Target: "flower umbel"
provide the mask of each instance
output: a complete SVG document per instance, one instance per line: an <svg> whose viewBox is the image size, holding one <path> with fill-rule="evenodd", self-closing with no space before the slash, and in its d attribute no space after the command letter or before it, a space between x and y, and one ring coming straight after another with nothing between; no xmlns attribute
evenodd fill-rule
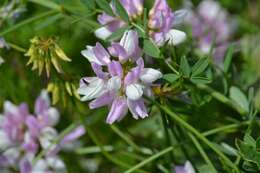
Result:
<svg viewBox="0 0 260 173"><path fill-rule="evenodd" d="M148 26L144 26L148 28L148 36L159 46L161 46L167 42L172 45L177 45L183 42L186 38L186 34L183 32L172 28L178 19L180 21L179 17L184 17L186 12L185 10L180 10L173 13L171 9L168 5L166 0L155 0L154 4L151 10L149 11ZM114 17L107 14L104 12L98 16L98 22L103 26L95 31L95 35L99 38L104 40L108 38L112 33L116 31L120 28L127 25L120 17ZM132 22L134 22L136 18L141 17L143 12L143 1L141 0L129 1L131 0L120 0L121 4L123 5L129 16ZM112 8L115 14L116 14L114 8Z"/></svg>
<svg viewBox="0 0 260 173"><path fill-rule="evenodd" d="M41 95L36 100L33 115L29 112L27 104L23 103L17 106L8 101L5 102L3 115L0 116L0 135L1 139L0 144L0 167L1 171L14 170L13 172L30 173L54 171L55 172L66 172L65 164L62 161L57 154L58 152L64 144L74 141L85 133L85 129L81 126L73 130L57 143L53 143L58 137L58 133L54 126L59 122L59 113L57 109L50 106L50 101L46 91L42 91ZM43 150L47 151L45 155L34 163L37 154Z"/></svg>
<svg viewBox="0 0 260 173"><path fill-rule="evenodd" d="M85 77L80 80L80 87L77 92L82 96L81 101L87 101L92 100L88 106L92 109L107 105L112 106L107 117L107 123L111 124L122 119L127 114L128 108L135 119L148 117L147 110L145 106L144 99L141 97L145 94L151 97L151 87L156 80L162 77L162 75L160 71L150 68L144 68L144 62L141 57L141 51L138 45L138 36L137 32L133 30L128 30L124 35L119 43L112 43L107 51L101 44L97 43L95 47L87 46L87 49L82 51L83 56L87 58L91 64L92 68L96 75L96 77ZM103 71L106 67L107 71Z"/></svg>
<svg viewBox="0 0 260 173"><path fill-rule="evenodd" d="M50 76L51 69L51 65L53 65L57 72L61 74L62 71L60 63L61 60L69 62L72 61L66 55L56 42L57 41L53 38L49 38L35 37L31 40L31 45L28 51L25 55L30 57L29 61L28 61L27 65L32 64L32 70L34 70L38 69L39 76L40 75L41 75L43 70L45 69L47 76Z"/></svg>

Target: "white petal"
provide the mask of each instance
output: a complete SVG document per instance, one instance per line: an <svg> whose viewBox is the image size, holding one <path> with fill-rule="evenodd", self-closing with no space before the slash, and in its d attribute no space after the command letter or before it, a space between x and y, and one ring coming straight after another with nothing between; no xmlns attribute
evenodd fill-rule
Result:
<svg viewBox="0 0 260 173"><path fill-rule="evenodd" d="M180 9L182 10L178 10L174 12L174 21L173 25L175 26L183 22L185 17L187 16L188 12L188 10L184 9Z"/></svg>
<svg viewBox="0 0 260 173"><path fill-rule="evenodd" d="M32 173L44 173L47 169L48 167L46 161L44 159L40 159L40 160L36 162L33 168Z"/></svg>
<svg viewBox="0 0 260 173"><path fill-rule="evenodd" d="M6 133L2 130L0 130L0 140L1 138L0 143L0 151L2 151L7 150L5 149L11 145L11 144Z"/></svg>
<svg viewBox="0 0 260 173"><path fill-rule="evenodd" d="M55 145L53 145L53 141L58 137L58 134L56 130L50 127L47 127L43 129L41 133L40 138L39 140L42 147L42 148L47 149L51 146L54 146L50 148L55 148Z"/></svg>
<svg viewBox="0 0 260 173"><path fill-rule="evenodd" d="M132 85L128 85L126 88L126 94L128 98L128 99L133 100L137 100L141 98L143 94L143 86L139 84L130 84Z"/></svg>
<svg viewBox="0 0 260 173"><path fill-rule="evenodd" d="M48 109L48 123L50 126L54 126L58 123L60 115L57 109L53 107L52 107Z"/></svg>
<svg viewBox="0 0 260 173"><path fill-rule="evenodd" d="M166 39L169 43L171 45L177 45L185 41L186 37L186 34L183 32L178 30L172 29L166 34Z"/></svg>
<svg viewBox="0 0 260 173"><path fill-rule="evenodd" d="M105 83L102 79L98 78L94 78L94 80L93 80L88 84L90 85L84 85L79 88L78 89L77 91L79 95L83 95L83 98L82 96L81 101L86 101L91 100L98 97L102 94L104 93L105 89Z"/></svg>
<svg viewBox="0 0 260 173"><path fill-rule="evenodd" d="M101 65L105 65L97 59L94 53L93 48L92 46L87 46L87 49L86 49L82 51L81 52L81 53L84 57L88 59L89 62L93 62L98 64Z"/></svg>
<svg viewBox="0 0 260 173"><path fill-rule="evenodd" d="M10 163L10 165L14 165L18 163L16 163L17 160L20 156L20 147L13 147L9 149L8 149L5 151L4 151L3 155L8 158L8 159Z"/></svg>
<svg viewBox="0 0 260 173"><path fill-rule="evenodd" d="M49 106L51 104L49 96L47 91L46 90L42 90L40 96L47 104Z"/></svg>
<svg viewBox="0 0 260 173"><path fill-rule="evenodd" d="M111 90L118 91L121 87L121 78L117 76L115 76L109 79L107 85L109 86L107 86L109 90Z"/></svg>
<svg viewBox="0 0 260 173"><path fill-rule="evenodd" d="M110 31L105 27L102 27L98 29L94 32L95 36L103 40L105 40L113 33Z"/></svg>
<svg viewBox="0 0 260 173"><path fill-rule="evenodd" d="M141 74L140 79L145 83L152 83L158 79L162 77L162 73L159 71L152 68L144 68Z"/></svg>
<svg viewBox="0 0 260 173"><path fill-rule="evenodd" d="M4 64L4 61L2 57L0 55L0 66L3 62Z"/></svg>
<svg viewBox="0 0 260 173"><path fill-rule="evenodd" d="M126 31L123 36L121 40L120 41L120 45L124 47L127 53L130 54L135 50L135 46L136 46L134 43L134 31L132 30L128 30L130 31Z"/></svg>
<svg viewBox="0 0 260 173"><path fill-rule="evenodd" d="M65 172L65 165L63 161L57 158L53 157L49 157L46 159L48 166L49 166L54 170L60 173L63 172Z"/></svg>
<svg viewBox="0 0 260 173"><path fill-rule="evenodd" d="M184 168L187 173L195 173L195 171L192 165L189 161L186 161Z"/></svg>

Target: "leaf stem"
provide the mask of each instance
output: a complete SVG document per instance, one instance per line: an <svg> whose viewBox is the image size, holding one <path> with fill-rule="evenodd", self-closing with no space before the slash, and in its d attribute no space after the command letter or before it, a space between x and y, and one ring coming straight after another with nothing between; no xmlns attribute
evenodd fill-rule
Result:
<svg viewBox="0 0 260 173"><path fill-rule="evenodd" d="M178 123L186 129L190 131L192 133L199 139L207 145L217 154L232 168L238 173L239 173L239 171L238 169L228 157L227 157L217 148L202 134L196 130L196 129L181 118L175 113L166 106L165 105L161 105L158 103L154 101L153 101L159 108L169 115Z"/></svg>
<svg viewBox="0 0 260 173"><path fill-rule="evenodd" d="M242 126L245 126L250 124L250 121L246 121L242 122L238 124L237 123L224 126L210 130L202 133L204 136L209 136L220 132L229 130L238 128Z"/></svg>
<svg viewBox="0 0 260 173"><path fill-rule="evenodd" d="M126 163L122 162L122 161L117 159L113 157L105 150L103 145L102 145L94 134L92 130L92 129L87 126L85 126L88 132L88 134L94 143L98 146L99 146L100 149L103 155L109 160L115 164L121 167L127 168L127 169L131 167L131 166ZM140 170L137 172L144 173L148 173L145 171Z"/></svg>
<svg viewBox="0 0 260 173"><path fill-rule="evenodd" d="M36 16L25 20L5 30L0 33L0 36L3 36L16 30L23 26L27 25L33 22L46 17L57 13L59 12L56 10L50 10L52 11L48 11L40 14Z"/></svg>
<svg viewBox="0 0 260 173"><path fill-rule="evenodd" d="M149 154L150 156L151 152L148 153L143 150L136 144L132 141L128 135L123 133L117 126L113 125L110 126L113 131L120 137L129 145L135 150L139 152L145 154Z"/></svg>
<svg viewBox="0 0 260 173"><path fill-rule="evenodd" d="M188 135L191 139L191 140L201 155L207 164L211 167L212 171L212 172L217 173L217 171L213 164L207 155L203 148L199 142L192 133L188 133Z"/></svg>
<svg viewBox="0 0 260 173"><path fill-rule="evenodd" d="M210 87L206 85L202 84L197 84L196 86L200 89L205 91L212 95L212 97L213 97L219 101L227 105L237 111L240 115L244 115L248 113L238 105L224 95L223 96L220 92L216 91Z"/></svg>
<svg viewBox="0 0 260 173"><path fill-rule="evenodd" d="M162 156L167 153L172 151L174 148L175 147L172 146L168 147L152 156L144 160L138 164L133 167L132 167L124 172L125 173L130 173L135 171L142 167L148 163Z"/></svg>

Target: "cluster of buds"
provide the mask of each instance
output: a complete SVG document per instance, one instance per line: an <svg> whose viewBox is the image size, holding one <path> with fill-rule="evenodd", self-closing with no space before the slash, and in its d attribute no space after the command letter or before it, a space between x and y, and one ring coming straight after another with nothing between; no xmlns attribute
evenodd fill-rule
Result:
<svg viewBox="0 0 260 173"><path fill-rule="evenodd" d="M51 66L53 65L57 72L61 74L62 71L60 63L61 60L69 62L71 61L66 55L56 42L57 41L53 38L48 38L34 37L31 41L31 45L28 51L25 55L30 57L29 61L28 61L27 65L32 64L32 70L34 70L38 69L39 75L41 74L44 69L45 69L48 77L50 76Z"/></svg>
<svg viewBox="0 0 260 173"><path fill-rule="evenodd" d="M37 99L35 103L34 114L29 113L27 104L23 103L17 106L8 101L4 102L4 110L3 115L0 116L0 139L1 137L0 146L0 168L1 172L15 173L16 172L24 173L49 172L47 173L56 172L66 172L66 168L64 163L57 154L60 150L62 146L77 139L85 133L85 130L81 125L63 137L60 141L56 141L59 135L54 126L59 122L59 113L57 109L50 106L50 101L46 91L42 91L41 95ZM36 156L43 151L45 151L41 158Z"/></svg>
<svg viewBox="0 0 260 173"><path fill-rule="evenodd" d="M186 34L184 32L171 28L174 26L175 20L181 16L185 16L179 12L173 13L171 9L168 5L166 0L155 0L154 4L152 8L149 12L148 25L144 27L148 29L148 36L159 46L161 46L168 42L169 44L173 45L177 45L183 42L186 38ZM107 14L104 12L98 16L98 22L103 26L95 31L95 35L99 38L104 40L108 38L112 33L116 31L120 28L128 24L118 16L114 17ZM120 0L121 3L125 9L129 16L132 21L133 21L137 18L142 16L143 12L143 0ZM115 9L111 3L111 7L116 15ZM182 11L184 14L185 12L183 9Z"/></svg>
<svg viewBox="0 0 260 173"><path fill-rule="evenodd" d="M80 99L78 94L77 93L77 88L75 83L71 81L66 81L64 84L64 81L54 81L49 83L48 82L47 90L52 96L52 104L57 104L60 100L65 108L66 107L68 103L68 97L74 97L78 99Z"/></svg>
<svg viewBox="0 0 260 173"><path fill-rule="evenodd" d="M191 12L188 18L187 17L187 21L192 27L192 32L193 36L198 42L197 46L203 54L208 54L212 49L214 58L215 58L216 62L221 62L227 48L228 43L228 39L230 38L232 32L232 28L229 20L228 19L228 15L226 11L222 9L220 5L217 1L211 0L203 0L199 5L195 12ZM214 46L214 49L211 47Z"/></svg>
<svg viewBox="0 0 260 173"><path fill-rule="evenodd" d="M98 108L107 105L112 106L107 117L107 123L111 124L122 119L127 114L128 108L135 119L144 118L148 116L143 97L144 94L150 97L152 96L152 92L151 88L156 80L162 77L161 72L155 69L149 68L144 68L144 62L141 56L141 50L138 45L138 36L137 32L133 30L128 30L123 36L119 43L115 42L111 44L107 51L100 43L97 43L95 47L87 46L87 49L82 51L83 56L87 58L91 64L92 68L96 75L96 77L85 77L80 80L80 87L77 92L82 96L81 100L84 101L94 100L88 105L92 109Z"/></svg>

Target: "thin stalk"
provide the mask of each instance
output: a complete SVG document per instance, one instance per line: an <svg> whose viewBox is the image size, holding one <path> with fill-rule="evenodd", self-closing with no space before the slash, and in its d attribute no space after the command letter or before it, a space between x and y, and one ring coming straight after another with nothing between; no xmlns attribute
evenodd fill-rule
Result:
<svg viewBox="0 0 260 173"><path fill-rule="evenodd" d="M186 129L193 133L195 136L207 145L217 154L232 168L238 173L240 173L239 172L238 168L234 165L232 161L227 157L217 148L202 134L196 130L196 129L181 118L175 113L166 106L158 104L157 102L153 101L159 108L169 115L178 123Z"/></svg>
<svg viewBox="0 0 260 173"><path fill-rule="evenodd" d="M12 48L20 52L25 53L27 50L26 49L19 46L15 44L8 42L7 44Z"/></svg>
<svg viewBox="0 0 260 173"><path fill-rule="evenodd" d="M188 133L188 135L191 139L191 140L201 155L205 161L211 168L214 173L217 173L217 171L213 164L207 155L203 148L199 142L192 133Z"/></svg>
<svg viewBox="0 0 260 173"><path fill-rule="evenodd" d="M169 125L170 124L168 124L166 116L164 112L160 113L162 114L161 118L162 118L163 125L166 138L167 145L169 145L173 146L173 144L170 138L169 129L168 131ZM170 157L172 164L174 161L173 153L170 153Z"/></svg>
<svg viewBox="0 0 260 173"><path fill-rule="evenodd" d="M123 162L122 161L115 158L108 153L104 148L104 147L99 141L92 131L92 129L86 126L85 126L88 132L88 134L92 140L96 145L100 147L102 154L109 160L115 164L121 167L126 168L127 168L127 169L131 167L131 166ZM137 172L144 173L148 173L145 171L140 170Z"/></svg>
<svg viewBox="0 0 260 173"><path fill-rule="evenodd" d="M96 146L88 146L90 147L81 148L77 149L76 152L76 153L80 155L91 154L96 153L100 153L101 151L100 147ZM114 151L114 147L110 145L105 145L107 146L103 146L103 149L108 152L110 152Z"/></svg>
<svg viewBox="0 0 260 173"><path fill-rule="evenodd" d="M113 131L120 137L129 145L135 150L141 153L143 153L143 150L137 145L132 141L128 135L123 133L119 128L114 125L112 125L110 126Z"/></svg>
<svg viewBox="0 0 260 173"><path fill-rule="evenodd" d="M0 33L0 36L3 36L16 30L23 26L27 25L33 22L46 17L50 16L59 12L60 11L54 10L50 10L52 11L45 12L40 14L36 16L25 20L5 30Z"/></svg>
<svg viewBox="0 0 260 173"><path fill-rule="evenodd" d="M248 113L245 110L231 100L224 95L223 96L220 92L216 91L210 87L206 85L202 84L197 84L196 86L200 89L205 91L212 95L212 97L213 97L219 101L227 105L235 110L241 115L245 115Z"/></svg>
<svg viewBox="0 0 260 173"><path fill-rule="evenodd" d="M250 121L245 121L243 122L242 122L238 124L237 123L224 126L210 130L202 133L204 136L210 136L215 134L221 132L229 130L238 128L242 126L245 126L250 124Z"/></svg>
<svg viewBox="0 0 260 173"><path fill-rule="evenodd" d="M182 144L182 140L183 142L188 140L186 139L188 138L184 138L185 133L184 135L183 130L184 129L182 129L176 125L175 124L175 129L172 128L172 132L177 140L179 145L181 142ZM187 160L188 160L194 165L195 165L193 160L190 156L186 148L185 149L185 145L180 145L180 148L185 156ZM195 167L194 167L196 170L198 172L197 168Z"/></svg>
<svg viewBox="0 0 260 173"><path fill-rule="evenodd" d="M157 159L162 156L168 153L169 152L171 152L174 148L175 147L172 146L168 147L152 156L144 160L138 164L125 171L124 173L131 173L138 170L140 168L156 159Z"/></svg>
<svg viewBox="0 0 260 173"><path fill-rule="evenodd" d="M51 9L60 10L61 8L61 6L52 1L46 0L29 0L30 2L43 6Z"/></svg>

